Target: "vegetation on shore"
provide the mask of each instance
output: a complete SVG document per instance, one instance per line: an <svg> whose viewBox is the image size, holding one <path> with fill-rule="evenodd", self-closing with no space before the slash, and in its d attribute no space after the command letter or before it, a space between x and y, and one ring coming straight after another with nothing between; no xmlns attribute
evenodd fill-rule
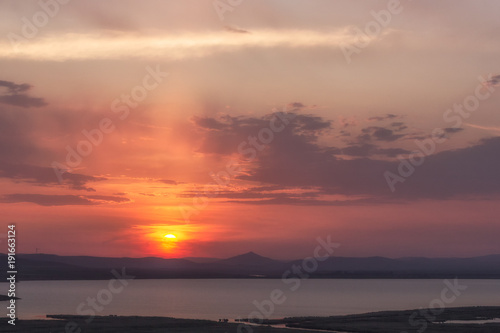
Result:
<svg viewBox="0 0 500 333"><path fill-rule="evenodd" d="M279 320L267 320L263 324L278 325L285 325L291 328L326 330L346 332L381 333L399 333L403 332L412 333L416 332L437 333L444 333L448 332L459 333L490 333L500 332L500 322L479 324L469 323L455 323L447 321L487 320L500 318L500 307L487 306L480 306L476 307L466 307L426 309L395 311L386 311L362 314L340 316L322 317L301 317L287 318Z"/></svg>
<svg viewBox="0 0 500 333"><path fill-rule="evenodd" d="M311 333L320 330L359 333L399 333L404 332L413 333L417 332L436 333L500 333L500 322L479 324L445 323L451 320L483 320L500 318L500 307L489 307L462 307L442 309L425 309L398 311L387 311L353 315L322 317L298 317L269 320L258 326L252 325L251 330L240 328L239 332L268 333ZM112 333L116 332L125 333L137 332L202 333L219 333L238 332L238 326L246 323L229 323L206 320L180 319L164 317L112 316L98 316L87 322L90 317L69 315L49 315L47 320L19 320L16 324L15 332L68 332L67 325L70 325L70 332L95 332ZM8 325L1 325L0 332L12 332L12 327ZM269 325L285 325L290 328L277 328Z"/></svg>

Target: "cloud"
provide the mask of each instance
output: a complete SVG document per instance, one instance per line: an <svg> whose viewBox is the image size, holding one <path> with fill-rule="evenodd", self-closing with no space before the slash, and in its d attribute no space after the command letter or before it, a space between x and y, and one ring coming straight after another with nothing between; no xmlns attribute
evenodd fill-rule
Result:
<svg viewBox="0 0 500 333"><path fill-rule="evenodd" d="M267 199L259 200L229 200L226 202L233 203L245 204L260 205L283 205L306 206L344 206L363 203L368 201L364 200L332 200L310 199L303 199L291 197L278 197L276 198Z"/></svg>
<svg viewBox="0 0 500 333"><path fill-rule="evenodd" d="M446 151L426 157L425 162L403 183L399 183L395 193L391 193L383 175L387 170L397 174L401 161L386 161L363 158L348 160L339 159L327 154L322 150L318 148L311 152L297 147L286 152L277 152L273 155L269 154L264 158L259 158L259 166L253 169L251 173L240 177L245 180L290 187L299 186L313 186L321 188L327 193L332 194L357 195L366 195L394 200L425 199L445 199L454 197L500 195L500 178L497 171L500 167L500 157L497 153L500 149L500 136L483 140L473 146L461 149Z"/></svg>
<svg viewBox="0 0 500 333"><path fill-rule="evenodd" d="M465 124L465 126L466 126L478 129L489 131L496 132L500 132L500 127L485 126L470 124Z"/></svg>
<svg viewBox="0 0 500 333"><path fill-rule="evenodd" d="M177 185L180 183L174 180L165 179L161 179L157 181L160 182L164 184L171 185Z"/></svg>
<svg viewBox="0 0 500 333"><path fill-rule="evenodd" d="M396 157L399 155L403 155L411 153L409 152L411 151L401 148L377 148L374 153L376 155L383 155L389 157Z"/></svg>
<svg viewBox="0 0 500 333"><path fill-rule="evenodd" d="M341 130L340 133L340 135L338 136L343 137L350 137L351 135L351 133L344 130Z"/></svg>
<svg viewBox="0 0 500 333"><path fill-rule="evenodd" d="M76 205L94 205L95 203L81 196L69 195L54 195L32 194L8 194L0 197L0 202L5 203L16 203L25 202L34 203L43 206L53 206Z"/></svg>
<svg viewBox="0 0 500 333"><path fill-rule="evenodd" d="M460 132L464 130L463 128L444 128L443 130L447 133L456 133Z"/></svg>
<svg viewBox="0 0 500 333"><path fill-rule="evenodd" d="M25 43L22 48L16 50L8 45L9 41L0 42L0 59L27 59L41 61L91 60L96 59L127 59L134 58L172 60L195 58L209 56L223 52L231 52L253 48L265 49L279 47L296 49L327 48L336 48L340 55L340 45L345 42L349 42L355 39L346 27L337 28L328 32L322 31L292 29L258 30L247 33L241 29L232 27L223 31L206 31L194 33L168 33L144 36L134 32L82 33L57 33ZM233 32L228 35L227 31Z"/></svg>
<svg viewBox="0 0 500 333"><path fill-rule="evenodd" d="M248 31L234 26L226 25L224 27L226 31L227 31L235 33L246 34L251 33Z"/></svg>
<svg viewBox="0 0 500 333"><path fill-rule="evenodd" d="M481 139L476 145L465 148L447 151L429 156L416 172L398 187L397 194L406 197L444 199L463 196L471 198L489 196L495 196L500 194L500 177L498 177L498 171L500 167L500 157L498 153L500 149L500 137Z"/></svg>
<svg viewBox="0 0 500 333"><path fill-rule="evenodd" d="M380 155L390 157L395 157L399 155L409 154L410 151L400 148L381 148L377 146L372 144L365 143L358 145L352 145L341 149L340 154L345 155L351 156L366 157L374 155Z"/></svg>
<svg viewBox="0 0 500 333"><path fill-rule="evenodd" d="M255 191L245 190L238 193L220 192L222 198L253 202L259 199L264 200L255 204L274 204L302 200L296 204L310 204L317 200L330 201L325 195L362 196L369 198L359 204L369 202L384 202L419 199L441 199L470 196L474 197L500 194L500 179L496 174L500 166L500 137L484 139L469 147L453 150L444 151L425 157L425 162L416 168L415 172L402 183L398 183L396 192L392 193L383 175L387 171L397 174L401 161L393 159L399 155L406 156L412 152L402 147L384 147L382 144L395 142L405 136L406 125L402 122L392 122L389 127L373 126L362 129L362 138L350 143L348 147L341 148L325 138L332 138L328 131L334 131L332 122L319 116L308 114L294 113L294 118L282 132L276 133L272 142L259 152L246 171L237 176L239 180L255 182L274 189ZM197 128L201 137L199 152L209 154L230 155L238 153L238 144L257 134L263 128L268 127L270 115L260 117L205 117L202 122L192 122ZM299 188L313 188L315 191L301 191L307 194L293 194ZM458 133L458 130L449 128L444 130L448 134ZM194 195L187 192L183 195Z"/></svg>
<svg viewBox="0 0 500 333"><path fill-rule="evenodd" d="M236 191L226 190L220 190L214 189L214 196L219 199L223 198L228 199L287 199L285 198L294 199L315 198L322 194L321 190L306 187L304 188L292 188L277 186L258 186L245 189L238 188ZM199 196L199 191L185 191L178 196L189 198Z"/></svg>
<svg viewBox="0 0 500 333"><path fill-rule="evenodd" d="M388 114L380 116L375 116L368 118L368 121L381 121L390 119L397 118L397 116L393 114Z"/></svg>
<svg viewBox="0 0 500 333"><path fill-rule="evenodd" d="M351 156L364 156L364 157L372 155L376 147L375 145L364 143L366 144L358 145L354 145L346 147L341 150L341 154Z"/></svg>
<svg viewBox="0 0 500 333"><path fill-rule="evenodd" d="M496 75L494 76L493 76L488 80L486 82L487 85L492 86L496 86L500 85L500 75Z"/></svg>
<svg viewBox="0 0 500 333"><path fill-rule="evenodd" d="M127 198L114 196L98 195L87 195L89 196L85 196L85 198L102 202L118 203L122 202L126 202L131 201Z"/></svg>
<svg viewBox="0 0 500 333"><path fill-rule="evenodd" d="M408 128L405 124L404 122L394 122L390 124L391 127L395 127L396 132L397 131L401 131Z"/></svg>
<svg viewBox="0 0 500 333"><path fill-rule="evenodd" d="M41 206L54 206L77 205L95 205L112 202L114 203L125 202L129 201L129 199L121 197L95 195L95 196L60 195L31 194L7 194L0 197L0 203L19 203L23 202L34 203Z"/></svg>
<svg viewBox="0 0 500 333"><path fill-rule="evenodd" d="M37 185L50 186L60 186L59 182L54 170L49 167L43 167L24 164L11 164L0 161L0 177L8 178L14 181L21 181ZM78 190L95 191L94 189L86 186L87 182L94 182L106 180L106 178L83 175L84 174L68 173L67 172L62 175L63 183L73 189Z"/></svg>
<svg viewBox="0 0 500 333"><path fill-rule="evenodd" d="M301 109L299 108L303 108L306 106L303 103L299 102L295 102L288 104L288 107L295 108Z"/></svg>
<svg viewBox="0 0 500 333"><path fill-rule="evenodd" d="M82 129L92 129L103 117L103 112L90 112L84 109L72 110L62 110L49 107L40 112L35 112L31 109L21 108L17 109L11 106L1 105L0 110L0 177L9 178L16 182L24 182L33 184L37 186L46 186L68 187L78 190L94 191L88 183L105 180L105 178L92 176L94 164L89 163L90 167L85 169L88 176L78 171L62 173L63 182L61 186L55 171L50 165L55 161L63 164L68 153L66 147L70 146L75 148L77 142L85 138L82 133ZM3 81L0 90L26 91L28 85ZM123 123L124 128L131 128L133 125ZM134 135L138 132L133 130L130 135ZM140 132L149 130L140 128Z"/></svg>
<svg viewBox="0 0 500 333"><path fill-rule="evenodd" d="M242 174L239 178L243 180L255 181L260 183L294 188L311 186L323 188L338 187L338 194L348 194L371 193L371 188L382 188L386 185L381 175L392 163L385 161L362 159L344 161L335 156L341 153L337 147L320 145L318 141L323 134L332 129L332 122L313 115L295 114L293 120L280 132L275 134L274 140L267 145L265 149L259 152L251 171L247 174ZM231 117L229 121L225 120L226 126L217 126L218 131L199 127L202 142L198 151L203 153L229 155L237 153L238 144L247 140L249 136L255 136L263 128L269 127L269 119L272 115L261 117ZM350 181L355 175L356 183ZM246 193L245 196L249 197L254 195ZM378 153L390 153L382 150ZM291 197L285 194L279 197Z"/></svg>
<svg viewBox="0 0 500 333"><path fill-rule="evenodd" d="M260 117L249 117L222 115L217 118L209 117L196 117L192 118L193 123L200 132L201 138L201 142L197 152L212 154L229 155L238 153L238 147L240 143L247 141L249 137L255 137L261 130L270 126L270 120L277 114L273 113ZM314 142L324 131L332 129L332 122L317 116L306 114L289 113L284 114L288 117L294 119L281 131L276 133L272 141L268 146L278 146L285 150L291 149L289 145L304 146L312 150L317 148L309 143Z"/></svg>
<svg viewBox="0 0 500 333"><path fill-rule="evenodd" d="M373 126L362 129L363 134L358 138L364 141L368 141L373 140L391 142L396 140L404 136L403 134L394 134L399 130L395 130L376 126Z"/></svg>
<svg viewBox="0 0 500 333"><path fill-rule="evenodd" d="M16 94L24 92L29 90L32 86L28 84L24 83L25 84L16 84L12 82L8 81L0 80L0 87L4 87L8 88L8 92L12 94Z"/></svg>
<svg viewBox="0 0 500 333"><path fill-rule="evenodd" d="M128 202L129 199L121 197L96 195L92 196L63 195L29 194L8 194L0 197L0 203L19 203L23 202L34 203L41 206L55 206L78 205L96 205L104 203L113 203Z"/></svg>
<svg viewBox="0 0 500 333"><path fill-rule="evenodd" d="M285 197L283 198L277 198L258 200L229 200L226 202L233 203L243 204L258 205L283 205L306 206L347 206L370 205L376 203L392 203L392 201L382 199L372 198L367 198L347 200L335 200L313 199L304 199L289 197Z"/></svg>
<svg viewBox="0 0 500 333"><path fill-rule="evenodd" d="M0 80L0 87L4 87L8 90L2 95L0 95L0 103L8 104L25 108L34 107L42 107L48 105L43 98L39 98L31 97L25 93L33 87L27 83L21 84L16 84L13 82Z"/></svg>
<svg viewBox="0 0 500 333"><path fill-rule="evenodd" d="M413 175L398 185L397 191L392 193L384 177L386 170L397 174L401 161L375 159L371 156L393 157L410 154L408 150L396 147L382 147L371 142L360 142L341 149L322 140L325 130L332 130L331 122L319 116L296 114L294 118L282 132L276 134L273 141L260 151L248 171L239 175L238 179L276 187L274 192L263 191L221 192L221 198L254 201L259 198L271 203L301 200L300 204L306 204L310 200L324 200L323 195L367 196L375 200L395 201L432 198L441 199L459 196L500 194L500 180L496 173L500 166L500 158L498 154L500 147L500 138L485 139L470 147L442 152L425 157L425 163L417 168ZM268 125L268 116L261 117L225 117L223 121L212 118L213 123L209 128L199 126L202 143L199 149L201 153L229 155L237 153L238 144ZM372 141L392 142L402 137L397 131L382 127L368 127L363 131ZM317 189L316 194L304 194L307 198L292 194L291 190L308 187ZM355 157L348 159L341 158L345 155ZM401 127L403 123L393 125Z"/></svg>
<svg viewBox="0 0 500 333"><path fill-rule="evenodd" d="M193 116L191 119L193 123L199 127L206 129L221 130L227 128L230 124L223 123L223 122L214 118L209 117L205 117Z"/></svg>
<svg viewBox="0 0 500 333"><path fill-rule="evenodd" d="M297 126L296 128L299 130L310 131L314 131L314 132L323 130L328 129L332 129L332 121L325 120L320 117L311 115L304 115L300 114L295 117L294 122Z"/></svg>
<svg viewBox="0 0 500 333"><path fill-rule="evenodd" d="M338 119L337 123L341 125L340 126L345 128L348 127L353 127L358 125L358 119L355 117L349 117L347 118L343 116L339 116Z"/></svg>

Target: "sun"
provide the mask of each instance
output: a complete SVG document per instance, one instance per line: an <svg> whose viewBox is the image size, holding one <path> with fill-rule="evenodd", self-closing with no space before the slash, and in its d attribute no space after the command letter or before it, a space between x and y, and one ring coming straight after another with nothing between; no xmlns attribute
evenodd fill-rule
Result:
<svg viewBox="0 0 500 333"><path fill-rule="evenodd" d="M177 237L175 235L171 234L168 234L163 237L171 239L176 239Z"/></svg>

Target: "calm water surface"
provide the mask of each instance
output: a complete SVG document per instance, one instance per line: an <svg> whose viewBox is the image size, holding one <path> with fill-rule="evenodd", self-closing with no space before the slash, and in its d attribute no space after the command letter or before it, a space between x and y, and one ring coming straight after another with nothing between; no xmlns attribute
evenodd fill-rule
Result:
<svg viewBox="0 0 500 333"><path fill-rule="evenodd" d="M427 307L434 299L439 298L445 286L442 280L326 279L303 280L296 291L290 291L291 285L279 280L255 279L206 279L184 280L171 279L167 280L131 280L121 293L113 295L112 300L97 314L110 315L168 316L172 317L210 319L227 318L232 319L244 317L257 310L256 304L270 299L271 292L276 289L281 290L286 298L282 304L275 306L270 317L275 318L290 316L321 316L349 314L383 310L397 310ZM81 310L88 310L87 297L96 297L100 290L107 289L109 281L26 281L17 284L18 296L23 299L17 302L18 317L23 318L39 318L49 314L78 314L77 309L83 302ZM459 283L468 287L450 306L500 305L500 280L460 280ZM7 283L0 283L0 294L6 294Z"/></svg>

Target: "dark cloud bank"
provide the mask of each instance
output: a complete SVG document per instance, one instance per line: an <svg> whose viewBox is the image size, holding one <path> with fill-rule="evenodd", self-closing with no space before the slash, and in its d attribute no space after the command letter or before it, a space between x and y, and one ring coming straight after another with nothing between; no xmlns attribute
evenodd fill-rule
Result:
<svg viewBox="0 0 500 333"><path fill-rule="evenodd" d="M500 166L500 137L486 138L469 147L426 156L423 164L415 168L415 172L402 183L398 185L397 191L392 193L383 174L387 171L397 173L400 161L371 158L375 155L391 157L408 154L408 150L400 148L383 148L377 143L396 142L404 137L402 131L407 127L399 121L386 127L374 126L363 129L361 137L349 146L342 149L318 143L323 132L334 130L333 123L317 116L305 114L296 114L293 121L281 132L276 134L273 141L267 145L254 161L255 165L248 173L239 175L240 179L276 186L281 189L302 188L314 188L316 192L297 195L284 193L262 192L258 193L252 192L234 193L222 190L219 197L233 201L255 204L293 204L326 205L391 202L404 200L425 199L480 198L495 196L500 194L500 177L498 173ZM236 153L238 143L247 140L248 136L254 136L269 123L268 116L260 118L223 116L219 118L207 117L194 118L194 123L202 133L202 142L198 151L208 154L230 155ZM323 194L338 194L352 196L364 196L365 198L347 202L327 201L317 198ZM445 133L452 134L460 131L453 129L444 129ZM383 119L390 119L396 117L392 115ZM353 157L347 160L346 155Z"/></svg>

